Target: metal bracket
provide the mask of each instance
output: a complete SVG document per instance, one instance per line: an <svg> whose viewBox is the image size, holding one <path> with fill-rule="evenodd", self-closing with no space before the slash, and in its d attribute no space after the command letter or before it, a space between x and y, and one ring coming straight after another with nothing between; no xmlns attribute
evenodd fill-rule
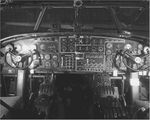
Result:
<svg viewBox="0 0 150 120"><path fill-rule="evenodd" d="M38 18L34 27L34 31L38 31L40 25L42 21L44 15L47 8L48 7L44 6L39 14Z"/></svg>

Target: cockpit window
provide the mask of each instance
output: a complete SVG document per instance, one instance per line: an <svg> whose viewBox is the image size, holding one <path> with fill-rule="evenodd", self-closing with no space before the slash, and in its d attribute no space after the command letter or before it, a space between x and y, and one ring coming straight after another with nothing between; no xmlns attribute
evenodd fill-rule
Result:
<svg viewBox="0 0 150 120"><path fill-rule="evenodd" d="M149 21L149 12L148 8L143 7L123 6L106 6L90 7L86 6L86 8L83 4L83 7L78 10L78 20L77 18L78 24L84 32L85 28L84 30L85 27L87 31L92 29L93 33L96 30L100 30L100 32L110 32L110 30L115 33L117 31L117 27L120 27L121 30L126 30L132 32L136 32L136 34L140 34L146 32L148 31ZM11 35L23 33L35 32L34 29L36 23L40 15L41 9L42 11L43 6L33 7L28 6L24 6L18 7L20 6L16 7L10 7L2 8L1 11L1 22L2 28L1 37L3 38ZM58 26L60 32L73 30L74 25L76 21L75 20L75 9L73 6L65 7L54 7L48 6L43 15L42 20L39 26L38 31L39 32L47 32L52 30L54 26L54 25ZM112 9L109 7L112 7L115 13L112 13ZM116 24L120 25L121 26L116 26ZM116 21L114 20L117 19Z"/></svg>
<svg viewBox="0 0 150 120"><path fill-rule="evenodd" d="M149 17L148 19L149 13L148 9L140 8L140 7L138 8L121 8L116 10L117 16L120 22L126 25L131 25L142 26L146 26L144 27L148 26L149 22Z"/></svg>

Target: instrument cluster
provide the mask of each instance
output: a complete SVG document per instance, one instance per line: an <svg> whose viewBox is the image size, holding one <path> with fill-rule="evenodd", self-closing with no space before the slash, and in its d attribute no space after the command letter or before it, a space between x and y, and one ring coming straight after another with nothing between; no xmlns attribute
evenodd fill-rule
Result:
<svg viewBox="0 0 150 120"><path fill-rule="evenodd" d="M40 54L42 63L39 67L40 69L44 69L43 68L45 69L56 70L59 68L59 63L60 59L59 54L59 38L57 37L40 37L37 44L38 44L38 50Z"/></svg>
<svg viewBox="0 0 150 120"><path fill-rule="evenodd" d="M38 67L35 68L35 72L43 72L48 70L52 71L61 72L69 71L74 72L105 72L112 73L115 67L114 64L114 58L116 57L116 53L119 51L128 51L130 55L131 56L136 56L134 58L132 57L132 60L138 63L139 61L141 65L142 63L147 62L146 65L148 64L149 59L145 60L144 62L141 60L139 56L143 54L148 55L150 51L150 48L139 43L135 41L125 39L121 38L105 37L99 36L79 35L81 36L67 35L62 35L58 36L59 35L55 36L41 37L24 40L17 41L13 43L13 45L9 44L5 47L5 51L10 51L15 48L18 53L23 54L27 53L32 50L33 56L33 61L31 65L28 67L32 69L35 64L38 64ZM120 58L116 58L116 63L122 70L126 70L127 69L126 65L122 62L122 57L118 57ZM35 51L34 50L38 51L38 55Z"/></svg>

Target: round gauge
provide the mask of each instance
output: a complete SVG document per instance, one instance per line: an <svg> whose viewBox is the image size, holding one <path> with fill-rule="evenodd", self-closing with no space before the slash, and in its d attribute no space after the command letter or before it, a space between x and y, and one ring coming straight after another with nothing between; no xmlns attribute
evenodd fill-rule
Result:
<svg viewBox="0 0 150 120"><path fill-rule="evenodd" d="M41 50L47 49L46 48L45 44L41 44L40 47Z"/></svg>
<svg viewBox="0 0 150 120"><path fill-rule="evenodd" d="M45 57L46 60L50 60L50 55L48 54L46 54Z"/></svg>
<svg viewBox="0 0 150 120"><path fill-rule="evenodd" d="M45 67L50 67L52 65L48 62L45 62Z"/></svg>
<svg viewBox="0 0 150 120"><path fill-rule="evenodd" d="M142 61L140 57L136 57L135 60L135 62L139 64L140 62L141 64L141 60Z"/></svg>
<svg viewBox="0 0 150 120"><path fill-rule="evenodd" d="M15 47L17 51L21 51L22 49L22 45L20 44L15 44L14 47Z"/></svg>
<svg viewBox="0 0 150 120"><path fill-rule="evenodd" d="M123 47L126 49L131 49L132 48L131 44L127 44Z"/></svg>
<svg viewBox="0 0 150 120"><path fill-rule="evenodd" d="M5 49L6 52L10 50L13 50L13 46L9 44L9 45L6 46Z"/></svg>
<svg viewBox="0 0 150 120"><path fill-rule="evenodd" d="M111 50L107 50L106 53L108 55L110 55L112 53Z"/></svg>
<svg viewBox="0 0 150 120"><path fill-rule="evenodd" d="M55 53L52 57L53 60L58 60L58 57Z"/></svg>
<svg viewBox="0 0 150 120"><path fill-rule="evenodd" d="M52 61L52 66L55 68L59 67L58 66L58 62L56 61Z"/></svg>
<svg viewBox="0 0 150 120"><path fill-rule="evenodd" d="M98 49L100 52L103 51L103 47L99 47Z"/></svg>
<svg viewBox="0 0 150 120"><path fill-rule="evenodd" d="M108 48L112 48L112 43L107 43L106 47Z"/></svg>

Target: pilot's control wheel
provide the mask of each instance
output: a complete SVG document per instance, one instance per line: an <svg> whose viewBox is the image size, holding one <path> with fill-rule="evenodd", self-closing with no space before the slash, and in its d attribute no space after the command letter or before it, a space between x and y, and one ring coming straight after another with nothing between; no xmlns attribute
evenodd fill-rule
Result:
<svg viewBox="0 0 150 120"><path fill-rule="evenodd" d="M9 52L6 52L5 57L5 62L11 67L19 69L24 69L28 68L31 64L33 60L33 54L30 50L27 54L22 54L15 52L11 51L7 51Z"/></svg>

